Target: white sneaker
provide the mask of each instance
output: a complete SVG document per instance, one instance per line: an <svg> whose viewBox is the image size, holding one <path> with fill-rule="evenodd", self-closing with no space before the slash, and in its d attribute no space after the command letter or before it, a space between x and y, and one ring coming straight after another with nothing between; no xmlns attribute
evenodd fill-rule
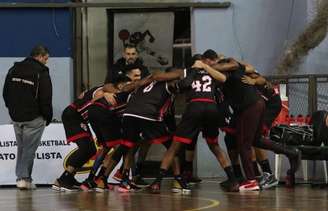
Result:
<svg viewBox="0 0 328 211"><path fill-rule="evenodd" d="M36 185L34 183L30 182L26 182L27 186L27 189L32 190L33 190L37 189Z"/></svg>
<svg viewBox="0 0 328 211"><path fill-rule="evenodd" d="M17 187L18 188L22 190L28 189L27 188L27 182L25 180L21 179L22 180L18 180L16 185Z"/></svg>

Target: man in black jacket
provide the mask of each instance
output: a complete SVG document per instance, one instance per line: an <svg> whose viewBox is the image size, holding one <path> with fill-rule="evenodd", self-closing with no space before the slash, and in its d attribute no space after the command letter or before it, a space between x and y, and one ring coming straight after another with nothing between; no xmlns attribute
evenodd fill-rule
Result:
<svg viewBox="0 0 328 211"><path fill-rule="evenodd" d="M40 142L45 126L51 122L53 114L52 103L52 84L49 74L49 70L47 66L45 66L49 57L49 50L43 46L37 46L32 49L30 56L20 62L16 62L13 67L10 68L6 77L3 92L3 96L5 104L9 111L10 116L13 122L17 144L17 156L16 165L17 187L20 189L36 189L31 177L34 161L35 153Z"/></svg>
<svg viewBox="0 0 328 211"><path fill-rule="evenodd" d="M149 72L146 66L143 65L143 61L139 58L139 55L137 50L135 46L131 44L127 44L124 48L123 57L117 60L117 62L108 70L107 75L105 80L105 84L108 83L115 83L119 77L126 74L126 66L130 65L134 65L138 66L141 72L141 78L143 78L149 75Z"/></svg>

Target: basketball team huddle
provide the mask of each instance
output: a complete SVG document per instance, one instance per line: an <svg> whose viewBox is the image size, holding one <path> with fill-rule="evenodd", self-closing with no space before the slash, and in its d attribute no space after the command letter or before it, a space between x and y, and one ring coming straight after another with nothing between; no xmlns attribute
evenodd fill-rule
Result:
<svg viewBox="0 0 328 211"><path fill-rule="evenodd" d="M115 74L107 77L104 85L91 88L83 93L62 112L62 120L68 142L76 143L78 147L68 159L63 173L53 184L52 189L59 191L96 191L103 192L111 189L112 185L108 183L108 178L122 159L123 161L119 169L115 172L114 177L119 183L117 190L121 192L146 191L153 193L160 193L163 178L167 176L171 166L173 174L172 192L187 194L191 193L191 183L198 182L192 175L192 166L193 156L198 138L200 133L211 151L226 174L227 179L220 183L221 188L227 192L250 191L258 191L276 186L278 182L272 172L265 149L275 153L287 155L290 165L286 179L286 185L292 187L295 183L295 173L300 165L301 153L296 147L284 145L280 143L271 141L268 137L268 131L281 109L281 100L279 95L268 81L256 71L252 65L237 60L233 58L227 58L210 49L201 54L193 55L191 67L183 68L168 68L164 71L154 71L150 74L136 57L137 52L134 46L125 46L125 62ZM155 178L149 185L144 181L142 173L147 153L152 144L162 144L166 149ZM180 122L176 125L175 116L175 96L185 94L186 106ZM81 183L75 179L76 172L94 156L96 156L94 164L87 178ZM225 141L227 152L220 147L218 138L219 132L225 133ZM185 161L181 161L180 151L185 149ZM95 146L90 126L95 135L99 149Z"/></svg>

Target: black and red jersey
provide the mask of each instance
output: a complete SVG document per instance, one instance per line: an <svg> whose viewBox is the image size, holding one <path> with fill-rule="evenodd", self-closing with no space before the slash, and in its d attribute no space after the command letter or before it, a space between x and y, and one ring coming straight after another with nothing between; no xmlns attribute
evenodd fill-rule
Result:
<svg viewBox="0 0 328 211"><path fill-rule="evenodd" d="M255 86L246 84L242 82L241 78L245 75L245 71L243 66L241 64L241 67L237 70L228 73L228 76L226 81L223 86L223 92L225 97L230 103L235 112L240 112L242 111L252 104L256 102L260 99L260 95Z"/></svg>
<svg viewBox="0 0 328 211"><path fill-rule="evenodd" d="M216 98L217 83L216 82L207 72L207 71L199 69L187 69L186 76L180 83L179 81L179 87L181 90L185 90L187 103L188 102L192 102L196 101L205 102L215 102Z"/></svg>
<svg viewBox="0 0 328 211"><path fill-rule="evenodd" d="M123 115L124 116L130 116L134 117L148 120L153 121L163 121L163 117L170 106L171 105L173 96L169 89L167 82L159 82L155 81L147 85L143 86L136 90L136 91L130 98L128 102L127 107Z"/></svg>
<svg viewBox="0 0 328 211"><path fill-rule="evenodd" d="M102 86L98 86L94 87L89 90L85 91L82 95L82 97L75 100L70 106L77 110L83 118L84 120L88 120L88 107L92 104L92 100L96 91L102 89Z"/></svg>
<svg viewBox="0 0 328 211"><path fill-rule="evenodd" d="M94 105L99 106L113 112L115 114L120 115L125 111L127 104L127 100L130 94L129 92L121 92L115 94L116 105L113 105L104 98L104 97L94 102Z"/></svg>

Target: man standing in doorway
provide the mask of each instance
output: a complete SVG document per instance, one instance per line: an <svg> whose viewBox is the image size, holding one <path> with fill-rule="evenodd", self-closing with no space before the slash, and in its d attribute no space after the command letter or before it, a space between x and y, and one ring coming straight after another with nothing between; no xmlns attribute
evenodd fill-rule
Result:
<svg viewBox="0 0 328 211"><path fill-rule="evenodd" d="M52 84L49 74L49 70L46 64L49 57L49 52L46 47L39 45L32 49L30 56L20 62L16 62L13 67L10 68L7 74L3 91L3 97L10 116L13 121L14 128L17 144L16 174L17 178L17 188L22 189L35 189L35 186L32 182L32 172L35 155L35 153L40 143L41 137L45 127L51 122L53 114L52 103Z"/></svg>
<svg viewBox="0 0 328 211"><path fill-rule="evenodd" d="M137 50L135 46L131 44L127 44L124 48L123 57L117 60L117 61L113 66L109 68L105 81L105 85L107 83L115 83L119 77L126 74L126 66L131 65L137 65L139 68L141 72L141 78L143 78L149 75L149 72L146 66L143 65L143 61L139 58L139 55Z"/></svg>

